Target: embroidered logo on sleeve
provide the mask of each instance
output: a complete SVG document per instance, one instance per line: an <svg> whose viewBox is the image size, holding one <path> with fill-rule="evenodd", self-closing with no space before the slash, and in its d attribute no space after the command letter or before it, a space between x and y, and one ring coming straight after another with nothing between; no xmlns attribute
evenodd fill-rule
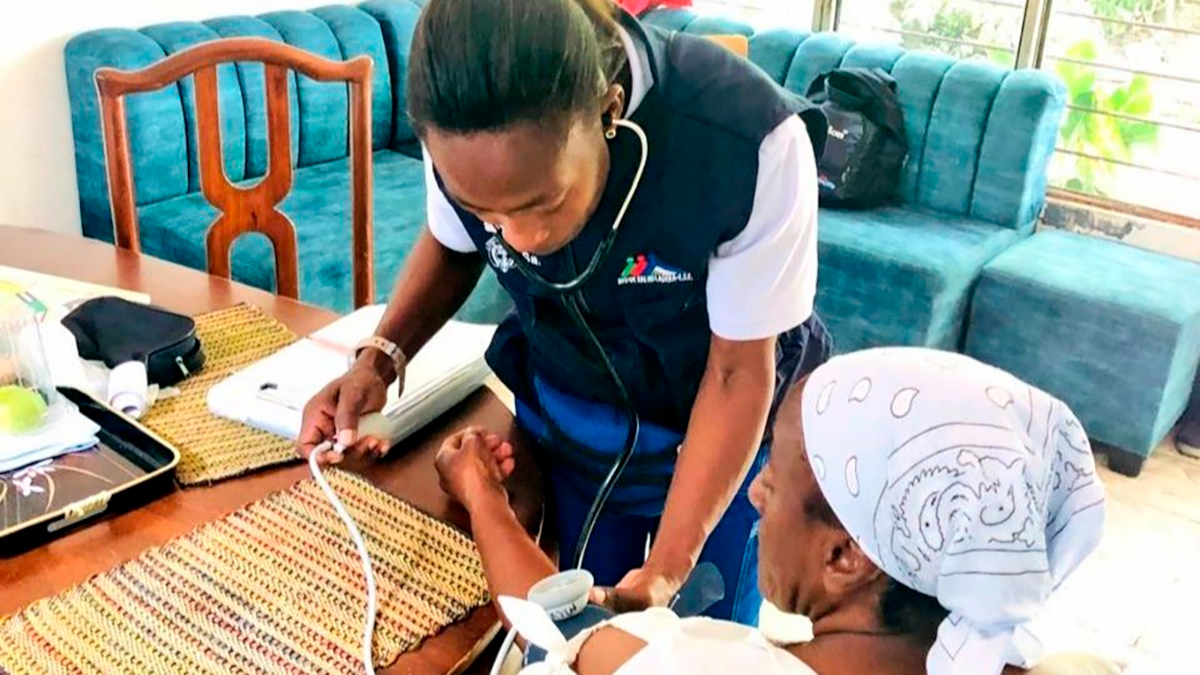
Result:
<svg viewBox="0 0 1200 675"><path fill-rule="evenodd" d="M637 284L669 284L692 281L694 277L691 273L659 262L654 255L638 255L627 259L627 263L618 279L618 285Z"/></svg>

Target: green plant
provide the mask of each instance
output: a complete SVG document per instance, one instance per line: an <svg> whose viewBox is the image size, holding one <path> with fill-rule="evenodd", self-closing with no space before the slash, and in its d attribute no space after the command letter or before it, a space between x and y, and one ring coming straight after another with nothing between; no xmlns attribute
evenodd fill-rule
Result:
<svg viewBox="0 0 1200 675"><path fill-rule="evenodd" d="M1089 0L1095 15L1110 18L1125 18L1130 17L1145 20L1151 17L1166 4L1163 0Z"/></svg>
<svg viewBox="0 0 1200 675"><path fill-rule="evenodd" d="M1119 19L1141 23L1154 23L1161 19L1161 15L1167 6L1167 0L1090 0L1093 16L1111 19ZM1128 41L1137 33L1146 34L1146 29L1115 22L1103 22L1100 27L1108 40L1122 43Z"/></svg>
<svg viewBox="0 0 1200 675"><path fill-rule="evenodd" d="M987 26L982 18L970 10L952 6L953 0L943 0L931 20L927 22L919 18L911 17L911 0L892 0L889 6L890 12L906 33L901 40L903 47L910 49L929 49L950 54L959 58L981 57L1007 67L1013 66L1014 56L1013 51L983 46L991 38L984 33ZM961 42L950 42L936 38L944 38ZM962 44L962 42L977 43L981 44Z"/></svg>
<svg viewBox="0 0 1200 675"><path fill-rule="evenodd" d="M1068 99L1073 107L1068 111L1060 133L1060 147L1073 152L1128 162L1137 146L1153 146L1157 144L1159 127L1151 123L1126 118L1147 116L1153 110L1153 96L1147 77L1137 74L1125 84L1105 91L1098 86L1095 67L1060 60L1056 70L1068 89ZM1072 155L1075 170L1063 186L1073 191L1102 196L1109 194L1115 166L1110 162ZM1072 46L1067 53L1070 58L1080 61L1095 61L1097 48L1091 40L1083 40Z"/></svg>

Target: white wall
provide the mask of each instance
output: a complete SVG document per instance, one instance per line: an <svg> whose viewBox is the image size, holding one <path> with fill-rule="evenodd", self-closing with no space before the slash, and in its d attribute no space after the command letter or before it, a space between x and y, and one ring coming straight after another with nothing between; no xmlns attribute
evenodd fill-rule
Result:
<svg viewBox="0 0 1200 675"><path fill-rule="evenodd" d="M303 9L334 3L338 0L24 0L4 9L6 16L0 23L0 224L27 226L69 233L80 232L71 125L62 54L63 46L72 35L92 29L111 27L136 27L173 20L199 20L231 14L253 14L282 9Z"/></svg>

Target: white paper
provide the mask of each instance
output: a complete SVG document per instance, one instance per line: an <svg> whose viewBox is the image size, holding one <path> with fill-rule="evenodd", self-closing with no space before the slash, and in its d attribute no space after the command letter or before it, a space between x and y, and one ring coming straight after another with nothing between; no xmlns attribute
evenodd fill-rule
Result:
<svg viewBox="0 0 1200 675"><path fill-rule="evenodd" d="M99 426L80 412L74 405L61 400L57 405L61 406L57 416L38 432L16 435L0 434L0 472L7 472L36 462L94 446L97 441L96 436L100 430Z"/></svg>
<svg viewBox="0 0 1200 675"><path fill-rule="evenodd" d="M16 294L32 307L40 305L45 310L44 322L58 322L77 306L87 300L104 296L115 296L142 304L149 304L150 296L144 293L93 284L12 267L0 266L0 290Z"/></svg>
<svg viewBox="0 0 1200 675"><path fill-rule="evenodd" d="M353 348L363 339L373 334L384 311L384 306L376 305L361 309L228 378L210 390L207 401L210 411L217 415L293 439L298 436L304 404L329 382L345 373ZM383 411L392 424L391 441L399 440L432 421L477 389L491 373L482 359L496 327L450 321L444 326L408 364L403 398L398 396L396 384L391 387Z"/></svg>

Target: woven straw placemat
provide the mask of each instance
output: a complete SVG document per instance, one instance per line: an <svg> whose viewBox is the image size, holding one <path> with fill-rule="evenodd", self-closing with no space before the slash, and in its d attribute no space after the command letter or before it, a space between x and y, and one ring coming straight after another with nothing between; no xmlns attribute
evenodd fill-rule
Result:
<svg viewBox="0 0 1200 675"><path fill-rule="evenodd" d="M360 560L339 518L313 481L308 480L266 498L53 597L36 602L0 624L0 672L25 673L362 673L361 644L366 595ZM475 546L466 536L351 474L331 469L328 479L360 526L373 560L380 608L374 635L374 662L381 667L488 600L486 582Z"/></svg>
<svg viewBox="0 0 1200 675"><path fill-rule="evenodd" d="M181 458L177 471L177 480L184 485L212 482L297 458L290 440L215 416L207 408L206 398L210 389L239 370L272 354L297 340L298 336L257 307L245 304L195 317L197 331L207 358L205 368L180 383L181 396L158 401L141 421L180 450Z"/></svg>

